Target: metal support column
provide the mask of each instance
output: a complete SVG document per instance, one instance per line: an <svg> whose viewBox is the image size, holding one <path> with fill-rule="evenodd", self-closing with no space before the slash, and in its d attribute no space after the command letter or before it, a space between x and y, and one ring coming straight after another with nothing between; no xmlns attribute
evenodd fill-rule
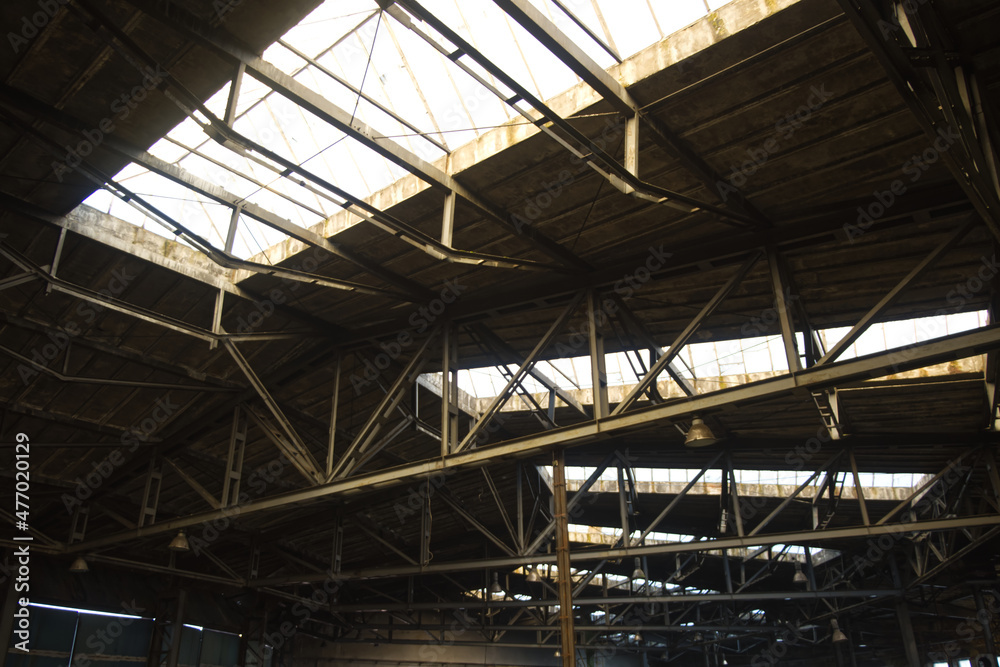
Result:
<svg viewBox="0 0 1000 667"><path fill-rule="evenodd" d="M339 393L341 376L342 358L342 354L338 352L333 384L330 423L328 435L328 447L326 465L326 478L329 479L333 472L335 450L336 432L336 427L339 404Z"/></svg>
<svg viewBox="0 0 1000 667"><path fill-rule="evenodd" d="M982 627L984 646L988 657L985 662L985 664L991 667L995 667L997 664L996 654L997 656L996 645L994 639L991 621L992 613L986 608L982 592L979 588L974 588L973 593L977 609L977 620ZM980 661L977 666L984 664L983 659L985 656L980 655Z"/></svg>
<svg viewBox="0 0 1000 667"><path fill-rule="evenodd" d="M234 410L233 423L227 459L226 475L223 482L223 491L221 501L222 507L229 507L238 504L247 433L247 427L248 423L246 414L241 406L236 406Z"/></svg>
<svg viewBox="0 0 1000 667"><path fill-rule="evenodd" d="M334 527L334 535L332 549L332 573L336 575L341 573L342 566L342 561L344 537L343 515L339 512L336 513Z"/></svg>
<svg viewBox="0 0 1000 667"><path fill-rule="evenodd" d="M432 528L431 495L429 491L422 495L420 546L419 562L421 566L425 566L429 564L431 557L430 543Z"/></svg>
<svg viewBox="0 0 1000 667"><path fill-rule="evenodd" d="M450 322L443 327L441 395L442 401L441 424L441 455L446 456L454 451L458 443L459 418L457 372L453 367L457 359L457 329Z"/></svg>
<svg viewBox="0 0 1000 667"><path fill-rule="evenodd" d="M575 667L575 644L572 602L572 587L569 545L568 516L565 469L565 449L557 449L553 458L553 491L556 528L559 610L562 662L563 667Z"/></svg>
<svg viewBox="0 0 1000 667"><path fill-rule="evenodd" d="M183 624L186 599L186 591L183 589L179 589L177 600L172 626L172 635L171 642L168 653L166 667L177 667L183 630Z"/></svg>
<svg viewBox="0 0 1000 667"><path fill-rule="evenodd" d="M634 176L638 177L639 173L639 116L637 112L636 114L629 116L626 122L625 139L625 154L624 165L626 170ZM636 191L632 186L626 185L624 191L628 194Z"/></svg>
<svg viewBox="0 0 1000 667"><path fill-rule="evenodd" d="M160 463L156 458L150 461L147 474L142 505L137 523L139 528L149 524L155 523L160 491L162 484L162 469Z"/></svg>
<svg viewBox="0 0 1000 667"><path fill-rule="evenodd" d="M451 191L446 196L443 209L442 219L441 242L444 246L453 247L454 224L457 196L455 192Z"/></svg>
<svg viewBox="0 0 1000 667"><path fill-rule="evenodd" d="M769 245L766 249L768 263L775 300L775 304L788 366L789 372L797 372L801 369L793 319L788 301L790 294L787 277L777 250L773 245Z"/></svg>
<svg viewBox="0 0 1000 667"><path fill-rule="evenodd" d="M909 667L920 667L922 666L911 621L909 608L905 600L899 600L895 606L903 645Z"/></svg>
<svg viewBox="0 0 1000 667"><path fill-rule="evenodd" d="M608 386L603 336L600 330L598 321L599 305L599 295L591 289L588 293L588 325L594 413L594 419L602 419L610 414L608 392Z"/></svg>

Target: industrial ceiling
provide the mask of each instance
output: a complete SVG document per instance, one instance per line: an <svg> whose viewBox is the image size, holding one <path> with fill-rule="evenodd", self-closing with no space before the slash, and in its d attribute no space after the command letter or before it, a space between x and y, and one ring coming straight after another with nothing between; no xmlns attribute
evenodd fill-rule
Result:
<svg viewBox="0 0 1000 667"><path fill-rule="evenodd" d="M57 6L31 36L25 27L42 5L18 0L0 8L13 47L0 55L0 351L4 497L14 496L16 434L30 437L31 534L39 602L113 609L116 595L139 595L170 618L169 591L187 589L192 622L241 634L241 665L288 622L290 642L270 643L276 661L571 665L598 658L621 664L921 664L939 654L996 594L1000 493L997 471L996 249L1000 228L996 159L1000 6L980 0L730 2L625 59L613 53L597 25L570 38L560 26L581 18L563 3L483 0L575 74L576 85L548 99L491 60L466 33L417 1L379 2L367 17L418 41L507 107L512 119L429 156L329 98L267 60L265 50L317 7L318 2L75 0ZM327 175L238 125L240 85L263 87L404 174L376 192L352 192L336 178L346 159ZM230 151L273 198L253 198L153 148L181 121L198 123L214 150ZM686 345L778 336L781 364L768 372L701 374L681 363ZM228 225L211 234L120 175L139 169L224 212ZM859 356L847 351L875 324L914 320L914 336ZM490 368L504 390L476 398L457 386L459 371ZM258 225L283 239L251 257L234 251L237 234ZM570 388L544 362L582 357L594 382ZM148 230L82 203L96 192L138 212ZM913 473L918 484L900 493L861 481L872 473ZM622 353L634 364L634 382L608 383L605 356ZM993 633L979 628L950 658L992 652ZM682 483L639 480L646 469L704 471ZM794 472L792 485L747 484L747 471ZM279 200L323 213L315 224L271 209ZM445 137L398 107L392 113L435 140ZM692 448L697 418L711 430L713 443ZM184 554L166 548L182 529L194 549ZM980 324L954 333L942 324L960 315ZM218 112L205 105L229 82L230 95ZM567 466L594 476L565 484ZM616 56L607 69L595 61L595 48ZM14 501L0 512L15 533ZM839 344L820 333L847 328ZM416 660L412 646L441 650ZM91 571L66 572L78 556Z"/></svg>

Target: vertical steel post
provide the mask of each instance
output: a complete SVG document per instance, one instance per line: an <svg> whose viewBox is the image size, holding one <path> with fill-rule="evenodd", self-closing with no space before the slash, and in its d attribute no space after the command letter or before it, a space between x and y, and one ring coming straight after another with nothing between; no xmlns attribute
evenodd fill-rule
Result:
<svg viewBox="0 0 1000 667"><path fill-rule="evenodd" d="M896 611L898 623L900 628L901 638L909 667L921 667L923 663L921 662L911 621L909 607L905 601L901 600L896 603Z"/></svg>
<svg viewBox="0 0 1000 667"><path fill-rule="evenodd" d="M452 247L454 230L455 215L457 196L455 192L451 191L446 196L443 209L442 219L441 242L444 246Z"/></svg>
<svg viewBox="0 0 1000 667"><path fill-rule="evenodd" d="M608 395L608 386L603 336L600 331L598 319L600 311L599 295L593 290L588 290L588 317L590 353L594 414L594 419L600 419L609 415L610 411Z"/></svg>
<svg viewBox="0 0 1000 667"><path fill-rule="evenodd" d="M179 588L178 595L173 621L172 638L168 653L166 667L177 667L183 630L183 624L186 599L186 591Z"/></svg>
<svg viewBox="0 0 1000 667"><path fill-rule="evenodd" d="M773 245L769 245L766 250L775 302L789 372L795 372L801 370L793 319L786 299L788 295L786 291L788 282L784 274L784 269L781 265L777 250Z"/></svg>
<svg viewBox="0 0 1000 667"><path fill-rule="evenodd" d="M232 431L227 456L226 475L223 481L223 491L220 505L225 508L237 505L239 501L240 488L247 436L247 415L239 404L234 409Z"/></svg>
<svg viewBox="0 0 1000 667"><path fill-rule="evenodd" d="M563 667L575 667L575 644L572 601L572 587L569 545L568 514L565 469L565 449L557 449L553 459L553 478L554 516L556 523L556 530L559 608L562 660Z"/></svg>
<svg viewBox="0 0 1000 667"><path fill-rule="evenodd" d="M978 623L983 626L983 635L986 652L991 656L992 661L991 665L996 665L996 646L990 621L992 615L986 608L982 592L979 588L974 588L973 592L978 614Z"/></svg>
<svg viewBox="0 0 1000 667"><path fill-rule="evenodd" d="M336 364L332 395L330 423L328 437L328 446L326 468L326 479L330 479L333 472L335 450L336 432L336 427L339 405L339 392L341 376L342 358L342 354L338 352Z"/></svg>
<svg viewBox="0 0 1000 667"><path fill-rule="evenodd" d="M635 176L639 175L639 118L638 114L633 114L628 117L626 121L624 166L628 172ZM635 191L633 187L626 185L624 187L625 194L628 194Z"/></svg>
<svg viewBox="0 0 1000 667"><path fill-rule="evenodd" d="M457 333L453 324L449 322L442 327L442 363L441 396L442 401L441 416L441 456L446 456L455 451L458 443L459 415L457 404L458 396L457 373L453 367L457 357Z"/></svg>

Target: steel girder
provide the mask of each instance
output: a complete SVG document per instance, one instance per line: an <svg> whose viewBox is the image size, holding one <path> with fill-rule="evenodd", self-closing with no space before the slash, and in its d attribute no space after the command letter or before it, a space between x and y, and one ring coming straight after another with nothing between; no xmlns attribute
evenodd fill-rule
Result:
<svg viewBox="0 0 1000 667"><path fill-rule="evenodd" d="M856 0L838 0L840 5L876 58L930 141L937 141L941 132L953 129L961 135L960 151L946 150L941 156L955 180L965 192L995 237L1000 238L1000 198L991 161L997 159L987 131L980 140L973 135L977 124L972 118L968 96L963 99L958 90L969 86L967 81L956 82L957 77L966 77L960 66L958 73L948 65L940 33L941 27L933 9L928 7L911 11L908 4L895 2L887 3L893 15L883 17L876 5ZM925 77L910 57L921 48L927 48L936 67ZM900 16L915 30L918 44L910 44L900 26ZM885 35L884 25L892 26ZM991 156L989 163L983 155Z"/></svg>
<svg viewBox="0 0 1000 667"><path fill-rule="evenodd" d="M283 96L359 141L367 147L415 175L427 183L447 193L456 193L475 207L486 219L501 225L573 271L589 270L589 266L562 246L528 225L519 224L505 211L462 185L452 177L395 142L362 123L353 116L256 55L220 28L208 28L181 8L172 8L168 11L156 3L145 0L129 0L136 8L221 55L243 65L250 74ZM208 110L193 95L184 91L189 103L211 120L210 130L223 145L247 146L295 173L346 200L351 211L387 229L403 240L438 258L480 265L550 269L554 267L530 260L513 259L451 248L375 208L368 203L237 133ZM111 23L112 32L119 41L148 64L154 61ZM111 22L85 0L79 0L87 10L107 25ZM177 88L181 85L169 76L168 83Z"/></svg>
<svg viewBox="0 0 1000 667"><path fill-rule="evenodd" d="M593 170L621 191L647 201L689 213L704 211L715 215L724 221L741 226L756 226L760 221L743 214L722 208L644 181L569 123L485 56L432 13L414 0L398 0L393 3L384 0L382 4L390 15L430 44L478 82L577 158L582 160ZM467 56L514 93L510 98L472 69L459 61L459 56ZM407 17L407 12L430 25L456 47L456 51L451 53ZM534 118L525 110L517 106L523 100L541 115L541 119ZM580 147L575 147L546 124L551 123ZM633 133L638 128L633 125Z"/></svg>
<svg viewBox="0 0 1000 667"><path fill-rule="evenodd" d="M648 128L653 141L679 160L685 168L696 175L709 192L714 192L723 180L705 160L664 124L644 111L623 85L602 68L541 12L526 0L493 0L497 4L620 112L637 120L639 126ZM759 227L770 227L771 223L747 199L739 189L732 187L733 208L747 218L756 220ZM628 170L638 177L637 154L634 167ZM626 163L629 158L627 145Z"/></svg>
<svg viewBox="0 0 1000 667"><path fill-rule="evenodd" d="M287 505L328 497L345 496L396 485L453 470L478 467L506 457L529 456L565 446L575 446L655 424L669 423L697 414L707 414L733 403L744 404L771 399L805 389L825 387L894 373L980 353L1000 346L1000 327L989 327L923 343L901 350L893 350L856 359L812 368L767 380L629 412L425 461L339 480L310 488L250 502L241 507L241 516L277 509ZM223 511L197 514L173 519L129 533L114 535L74 545L70 550L76 552L176 530L225 516Z"/></svg>

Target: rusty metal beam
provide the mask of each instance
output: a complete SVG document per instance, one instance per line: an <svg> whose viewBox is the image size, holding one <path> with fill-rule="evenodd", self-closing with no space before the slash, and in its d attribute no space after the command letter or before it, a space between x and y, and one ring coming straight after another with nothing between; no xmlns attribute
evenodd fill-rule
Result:
<svg viewBox="0 0 1000 667"><path fill-rule="evenodd" d="M559 447L576 446L643 427L652 427L721 409L732 404L744 405L770 400L814 387L823 387L872 378L982 353L1000 347L1000 327L993 326L848 361L806 369L796 373L654 406L628 413L523 437L443 457L439 457L327 483L317 487L299 490L248 502L241 506L241 516L278 509L293 504L330 496L345 496L382 489L449 470L476 468L498 459L539 454ZM131 532L115 534L73 545L72 551L92 549L198 524L223 516L216 511L169 519ZM518 563L527 564L534 561L527 559Z"/></svg>

